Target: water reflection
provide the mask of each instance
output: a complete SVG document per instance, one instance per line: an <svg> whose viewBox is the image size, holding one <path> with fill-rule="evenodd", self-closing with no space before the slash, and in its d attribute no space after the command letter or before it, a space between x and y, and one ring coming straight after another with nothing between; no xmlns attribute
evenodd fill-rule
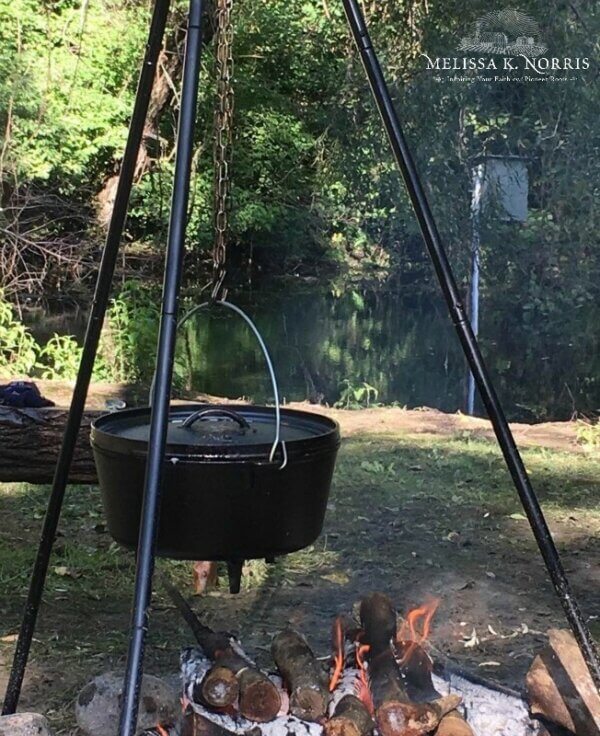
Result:
<svg viewBox="0 0 600 736"><path fill-rule="evenodd" d="M444 305L435 297L416 297L404 292L349 288L336 296L328 289L314 286L309 288L238 294L235 301L250 313L265 338L275 365L282 395L289 401L309 398L333 403L339 398L344 379L355 387L365 382L377 389L379 402L409 406L429 406L452 412L464 406L464 360ZM523 322L518 309L512 314L502 314L500 318L483 312L482 343L499 394L510 419L568 419L575 409L588 412L600 407L599 359L595 346L597 315L579 316L576 333L570 335L566 319L561 325ZM272 396L259 347L245 324L237 317L222 312L193 317L179 340L176 371L189 386L215 395L246 396L262 403Z"/></svg>

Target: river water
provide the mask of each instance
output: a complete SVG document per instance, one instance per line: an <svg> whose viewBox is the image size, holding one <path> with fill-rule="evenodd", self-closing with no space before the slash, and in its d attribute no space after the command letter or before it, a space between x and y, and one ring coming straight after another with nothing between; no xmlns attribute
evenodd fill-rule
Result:
<svg viewBox="0 0 600 736"><path fill-rule="evenodd" d="M348 286L334 290L320 284L237 291L230 298L252 316L267 344L274 363L282 396L287 401L309 399L335 403L345 396L351 400L368 384L370 401L410 407L428 406L451 412L464 409L465 360L443 302L436 296L417 296L409 290ZM530 421L570 418L574 412L591 413L600 409L600 360L597 343L600 310L589 309L575 319L551 320L524 315L517 305L511 314L494 315L486 311L485 300L482 304L481 345L498 392L509 419ZM267 371L259 348L248 327L237 317L222 310L193 317L178 341L178 370L190 387L209 394L246 397L262 403L272 398ZM82 319L62 315L58 331L82 334ZM47 323L39 323L33 329L38 335L49 332ZM480 403L476 404L476 414L485 415Z"/></svg>

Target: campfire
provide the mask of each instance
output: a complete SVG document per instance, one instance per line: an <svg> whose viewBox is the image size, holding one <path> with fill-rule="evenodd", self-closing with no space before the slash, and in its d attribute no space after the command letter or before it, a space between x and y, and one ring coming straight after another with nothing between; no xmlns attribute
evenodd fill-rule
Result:
<svg viewBox="0 0 600 736"><path fill-rule="evenodd" d="M358 606L357 619L349 614L337 616L332 625L332 653L324 657L316 657L305 636L296 630L286 629L272 638L271 653L274 666L272 671L261 670L232 635L214 631L200 623L177 592L170 590L171 594L193 630L199 646L186 648L180 657L183 686L181 731L163 726L153 732L162 735L179 733L183 736L359 736L533 736L541 732L529 716L528 708L518 693L467 679L434 666L427 641L438 601L432 601L409 612L400 625L392 601L385 594L373 593L363 598Z"/></svg>

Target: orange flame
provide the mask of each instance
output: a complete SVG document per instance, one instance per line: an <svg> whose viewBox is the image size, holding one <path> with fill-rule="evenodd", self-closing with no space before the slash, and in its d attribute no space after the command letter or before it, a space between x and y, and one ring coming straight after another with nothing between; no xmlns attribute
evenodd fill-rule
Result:
<svg viewBox="0 0 600 736"><path fill-rule="evenodd" d="M156 728L156 730L160 736L169 736L168 732L164 729L163 729L161 725L157 725Z"/></svg>
<svg viewBox="0 0 600 736"><path fill-rule="evenodd" d="M337 686L341 678L345 662L344 641L344 634L342 622L342 618L338 616L334 621L333 630L333 643L334 647L333 660L334 669L330 679L329 687L329 691L333 692Z"/></svg>
<svg viewBox="0 0 600 736"><path fill-rule="evenodd" d="M364 656L369 652L370 648L369 644L357 644L356 649L356 664L359 671L359 678L356 683L356 692L357 696L363 703L371 715L374 715L375 709L369 685L367 670L367 666L364 660Z"/></svg>
<svg viewBox="0 0 600 736"><path fill-rule="evenodd" d="M410 611L407 615L397 635L397 642L406 646L400 663L405 664L410 658L414 650L416 645L420 645L427 641L431 628L431 622L441 600L436 598Z"/></svg>

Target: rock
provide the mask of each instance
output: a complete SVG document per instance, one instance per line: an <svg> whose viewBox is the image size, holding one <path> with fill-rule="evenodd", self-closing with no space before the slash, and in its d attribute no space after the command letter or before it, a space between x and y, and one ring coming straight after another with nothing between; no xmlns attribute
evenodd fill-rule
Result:
<svg viewBox="0 0 600 736"><path fill-rule="evenodd" d="M526 677L526 686L532 715L543 717L552 724L557 724L570 732L587 736L600 736L600 695L595 687L575 638L570 631L553 629L549 632L549 644L534 659Z"/></svg>
<svg viewBox="0 0 600 736"><path fill-rule="evenodd" d="M80 691L75 706L77 723L85 736L117 736L122 696L123 676L115 673L105 673L95 678ZM181 709L177 692L169 685L159 678L149 675L143 675L137 727L139 732L160 724L170 723L178 719Z"/></svg>
<svg viewBox="0 0 600 736"><path fill-rule="evenodd" d="M0 736L52 736L47 720L41 715L34 713L19 713L17 714L0 716Z"/></svg>

